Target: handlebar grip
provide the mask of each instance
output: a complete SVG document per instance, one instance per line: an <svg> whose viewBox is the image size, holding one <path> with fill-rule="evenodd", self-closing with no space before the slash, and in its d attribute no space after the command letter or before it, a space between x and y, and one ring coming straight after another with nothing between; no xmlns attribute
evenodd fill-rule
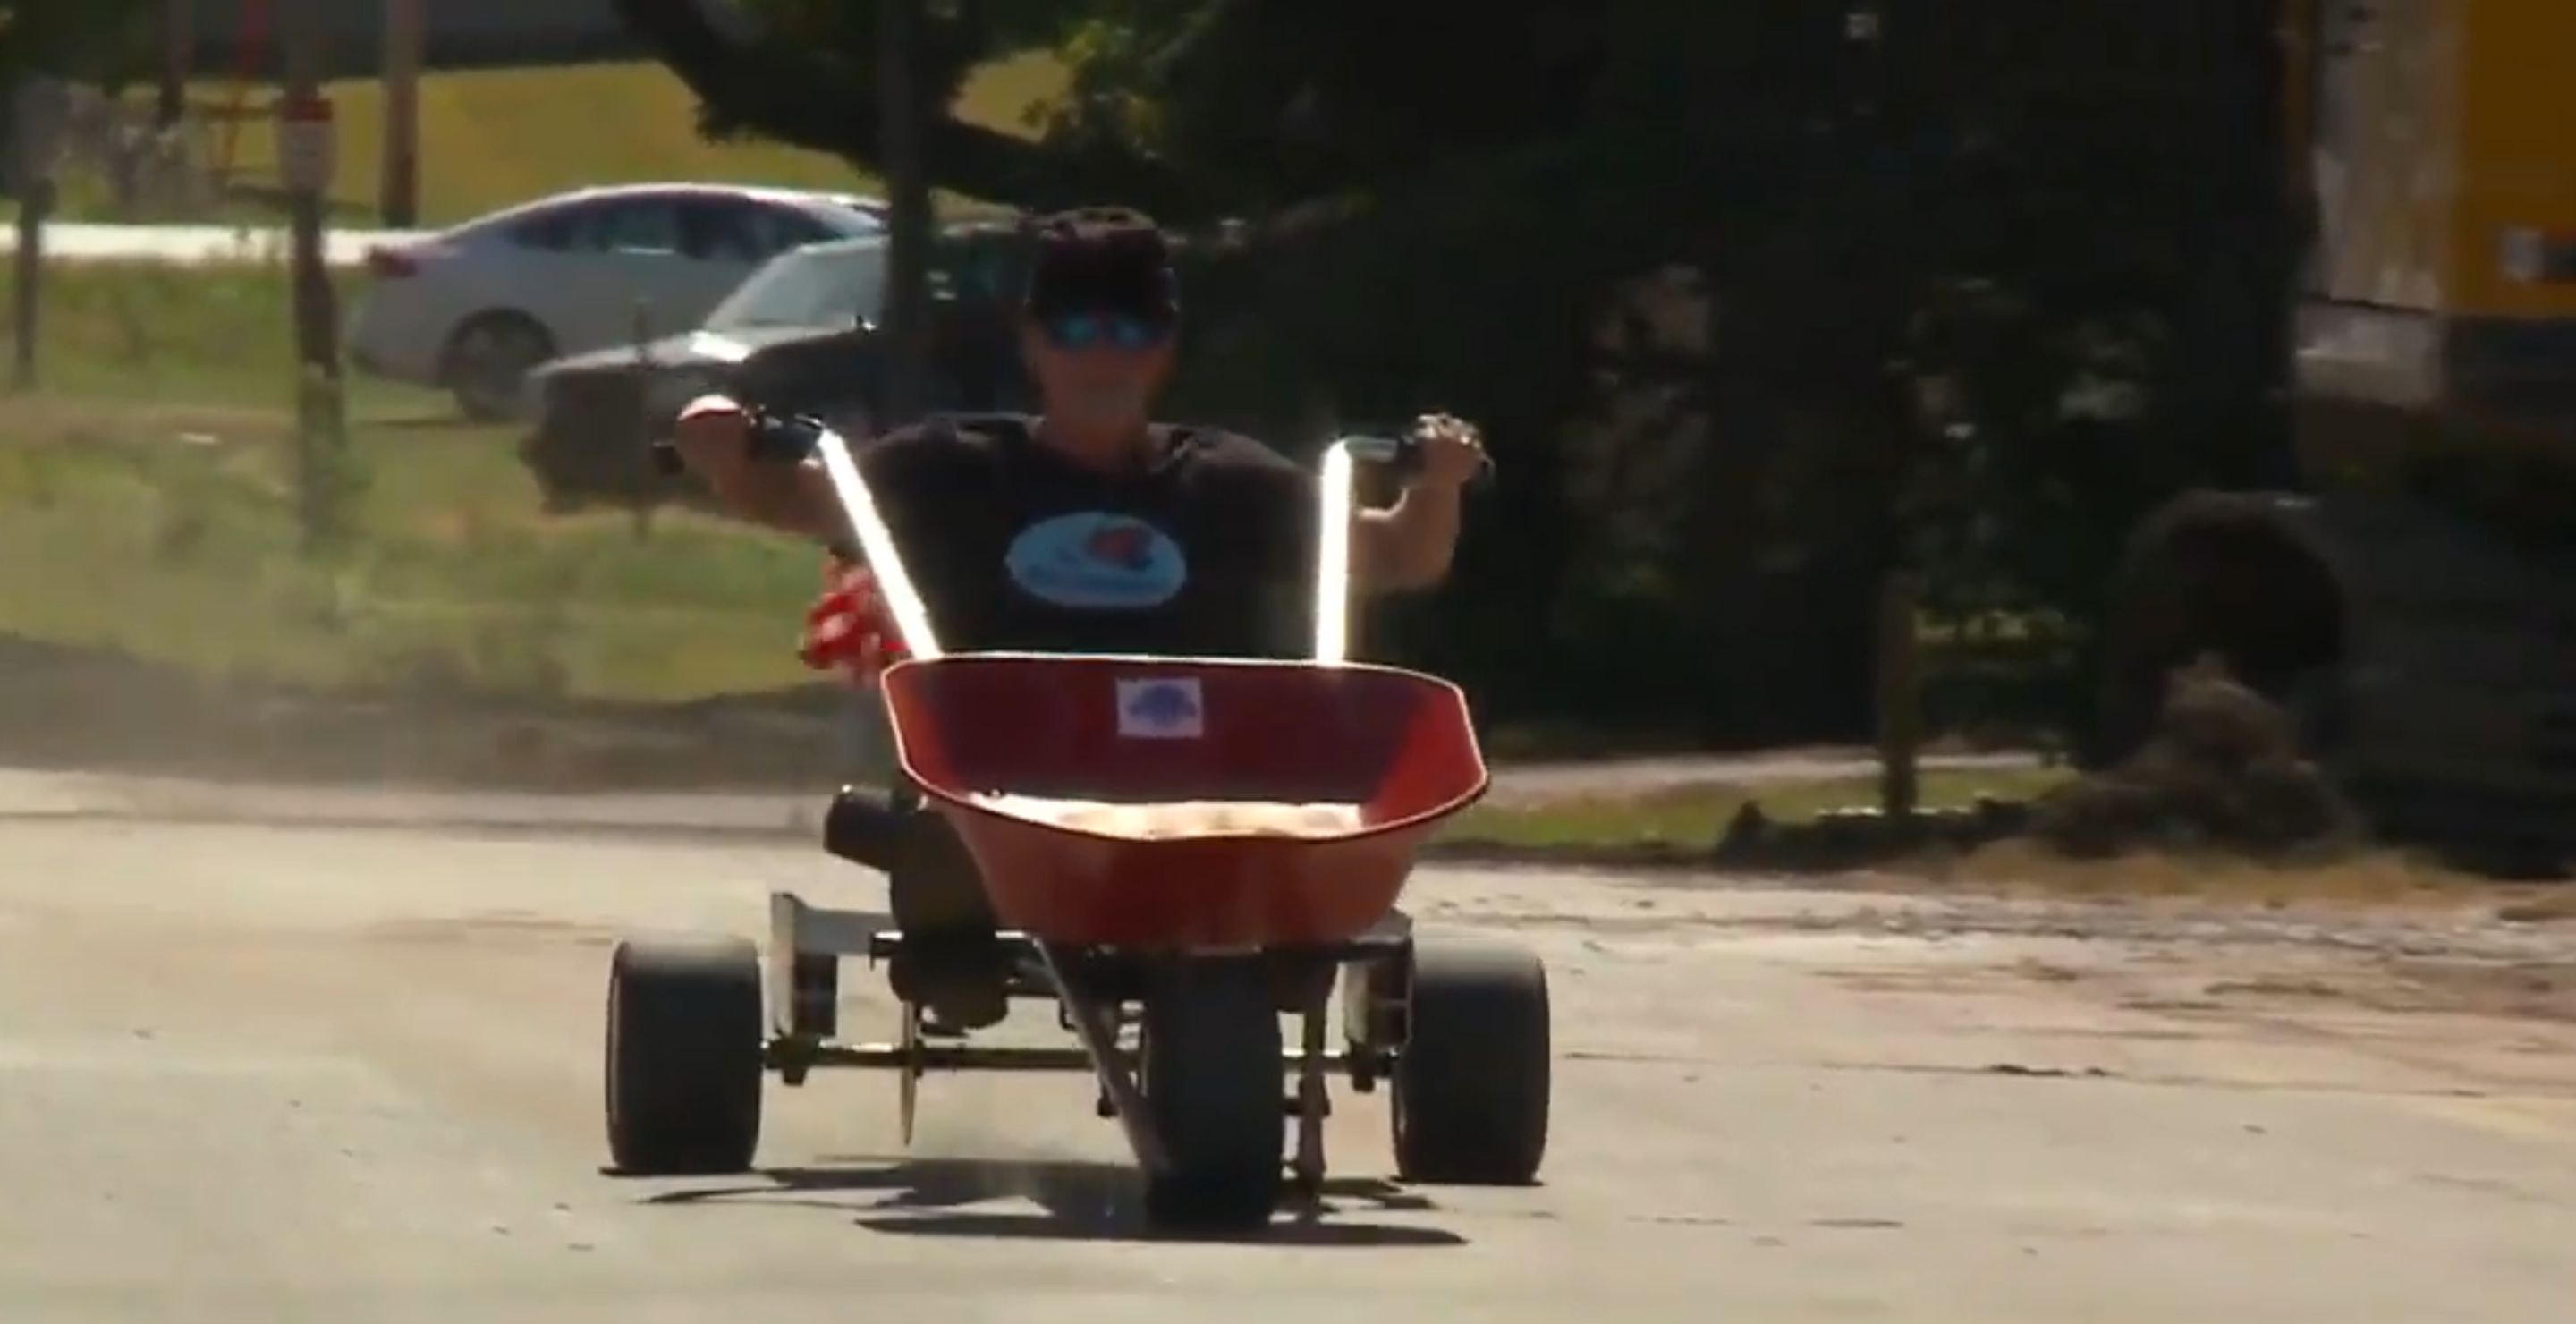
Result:
<svg viewBox="0 0 2576 1324"><path fill-rule="evenodd" d="M821 420L805 415L778 415L755 409L749 411L750 430L746 454L753 461L794 464L816 455L825 425ZM659 475L668 478L682 477L687 470L674 441L665 436L651 442L648 458Z"/></svg>
<svg viewBox="0 0 2576 1324"><path fill-rule="evenodd" d="M1409 478L1418 472L1423 462L1421 445L1408 429L1389 429L1348 434L1338 439L1357 462L1385 465L1401 478ZM1487 453L1479 473L1469 486L1479 488L1489 486L1495 479L1495 465L1491 455Z"/></svg>
<svg viewBox="0 0 2576 1324"><path fill-rule="evenodd" d="M769 462L795 464L819 454L821 437L828 427L822 420L806 415L776 415L761 412L755 413L748 451L751 459Z"/></svg>

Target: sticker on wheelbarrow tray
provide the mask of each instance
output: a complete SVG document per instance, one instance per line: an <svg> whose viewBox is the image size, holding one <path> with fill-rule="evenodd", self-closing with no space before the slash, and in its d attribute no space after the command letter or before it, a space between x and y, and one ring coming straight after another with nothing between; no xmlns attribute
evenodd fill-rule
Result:
<svg viewBox="0 0 2576 1324"><path fill-rule="evenodd" d="M1119 679L1116 683L1119 736L1144 739L1198 739L1204 734L1204 711L1199 680L1194 677Z"/></svg>

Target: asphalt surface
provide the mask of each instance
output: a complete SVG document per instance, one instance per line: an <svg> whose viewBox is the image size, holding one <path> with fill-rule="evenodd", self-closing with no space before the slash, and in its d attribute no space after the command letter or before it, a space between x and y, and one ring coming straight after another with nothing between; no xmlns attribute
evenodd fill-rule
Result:
<svg viewBox="0 0 2576 1324"><path fill-rule="evenodd" d="M1542 1185L1518 1190L1411 1189L1390 1184L1383 1096L1340 1096L1328 1207L1256 1244L1158 1244L1140 1236L1119 1142L1077 1079L933 1077L914 1151L898 1150L891 1080L842 1074L771 1092L761 1174L646 1182L605 1176L598 1073L604 965L616 934L677 928L759 933L770 888L863 907L882 896L872 876L795 845L436 830L193 825L48 816L22 780L0 857L0 1320L52 1321L845 1321L1478 1320L2048 1322L2566 1320L2576 1231L2576 1024L2530 1005L2532 987L2566 987L2576 927L2465 916L2216 916L1535 873L1425 871L1409 904L1423 922L1514 934L1546 953L1556 993L1557 1125ZM873 1035L892 1015L854 965L844 1021ZM1051 1038L1051 1017L1025 1008L1015 1032Z"/></svg>

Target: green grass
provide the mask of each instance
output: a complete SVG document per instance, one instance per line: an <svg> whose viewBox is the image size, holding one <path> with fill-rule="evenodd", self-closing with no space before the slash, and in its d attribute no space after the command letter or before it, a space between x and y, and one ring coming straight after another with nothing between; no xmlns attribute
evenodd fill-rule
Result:
<svg viewBox="0 0 2576 1324"><path fill-rule="evenodd" d="M882 183L835 156L760 141L710 142L697 133L697 101L681 81L657 62L617 62L545 68L454 71L425 75L420 85L421 222L433 228L563 189L596 184L697 180L875 191ZM329 197L343 224L373 223L384 138L384 97L375 80L345 80L328 86L340 127L338 164ZM1030 108L1056 95L1065 85L1065 70L1051 55L1036 53L993 62L970 79L954 109L961 118L1003 131L1027 134ZM275 94L273 84L248 87L233 156L236 184L272 189L276 183L273 137L264 112ZM98 182L75 175L65 182L64 219L106 219L108 206ZM192 89L192 102L210 116L232 103L236 89L221 80L203 80ZM227 221L273 220L269 207L233 200L215 218ZM212 156L225 134L223 124L208 126L207 149ZM969 201L946 196L950 208Z"/></svg>
<svg viewBox="0 0 2576 1324"><path fill-rule="evenodd" d="M49 270L41 348L42 392L0 406L0 633L117 650L206 673L368 688L420 682L527 695L660 699L767 688L809 679L792 654L794 626L815 585L815 558L792 541L686 512L666 512L644 540L624 515L549 517L515 451L522 429L465 427L441 397L351 378L354 451L367 480L354 548L330 564L297 555L291 418L295 376L284 272L271 264L205 269L86 264Z"/></svg>
<svg viewBox="0 0 2576 1324"><path fill-rule="evenodd" d="M353 439L369 485L358 507L358 537L348 554L323 561L297 553L291 432L278 413L21 402L0 423L0 630L60 644L103 648L207 675L374 689L419 686L541 696L658 700L769 688L808 678L792 656L793 624L815 585L815 559L789 542L687 514L667 513L645 538L624 517L544 517L506 431L361 414Z"/></svg>
<svg viewBox="0 0 2576 1324"><path fill-rule="evenodd" d="M1657 843L1691 847L1713 846L1730 820L1746 803L1758 801L1765 816L1780 821L1803 821L1837 808L1875 806L1879 790L1873 778L1843 778L1755 785L1717 781L1614 796L1573 796L1536 801L1480 804L1463 813L1442 831L1445 841L1535 848L1618 847ZM2025 799L2063 782L2069 774L2060 768L1927 770L1920 779L1920 804L1931 809L1967 807L1982 794L2008 800Z"/></svg>
<svg viewBox="0 0 2576 1324"><path fill-rule="evenodd" d="M43 278L38 360L41 386L50 394L75 398L178 402L200 407L287 406L293 398L296 377L287 271L277 262L188 267L145 263L49 263ZM337 272L344 317L363 277L357 273ZM14 300L15 269L0 263L0 300ZM367 399L380 400L383 394L368 387Z"/></svg>

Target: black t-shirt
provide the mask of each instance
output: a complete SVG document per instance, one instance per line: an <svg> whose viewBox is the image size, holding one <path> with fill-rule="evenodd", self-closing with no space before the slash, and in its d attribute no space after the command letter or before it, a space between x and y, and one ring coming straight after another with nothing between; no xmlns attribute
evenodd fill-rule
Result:
<svg viewBox="0 0 2576 1324"><path fill-rule="evenodd" d="M891 432L861 449L857 461L945 651L1005 650L1219 656L1300 656L1310 648L1319 488L1315 475L1255 441L1223 430L1157 426L1143 462L1123 474L1088 468L1034 440L1027 415L994 414L940 418Z"/></svg>

